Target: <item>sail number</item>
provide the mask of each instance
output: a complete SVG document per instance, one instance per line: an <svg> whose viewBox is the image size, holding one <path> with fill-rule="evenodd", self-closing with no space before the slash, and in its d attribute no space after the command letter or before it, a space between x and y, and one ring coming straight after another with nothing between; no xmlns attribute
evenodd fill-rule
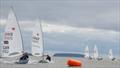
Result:
<svg viewBox="0 0 120 68"><path fill-rule="evenodd" d="M9 51L9 46L3 46L3 53L8 53Z"/></svg>
<svg viewBox="0 0 120 68"><path fill-rule="evenodd" d="M6 32L4 38L6 40L13 40L13 33L9 32Z"/></svg>

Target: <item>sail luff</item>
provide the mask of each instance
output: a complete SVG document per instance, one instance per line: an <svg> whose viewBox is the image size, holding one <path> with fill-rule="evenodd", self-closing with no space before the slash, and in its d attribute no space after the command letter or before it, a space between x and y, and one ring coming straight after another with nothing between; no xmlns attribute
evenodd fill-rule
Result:
<svg viewBox="0 0 120 68"><path fill-rule="evenodd" d="M42 20L40 23L40 24L42 36L42 41L43 53L42 51L43 61L44 59L44 40L43 37L44 39L43 35L44 37L42 26L41 22L42 24Z"/></svg>

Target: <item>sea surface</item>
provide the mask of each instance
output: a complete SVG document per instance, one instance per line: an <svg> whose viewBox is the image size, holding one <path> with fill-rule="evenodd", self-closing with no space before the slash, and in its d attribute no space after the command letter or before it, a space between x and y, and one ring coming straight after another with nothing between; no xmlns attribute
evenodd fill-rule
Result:
<svg viewBox="0 0 120 68"><path fill-rule="evenodd" d="M112 61L108 59L104 59L100 61L90 60L81 58L67 57L52 57L52 62L50 63L38 63L38 62L40 59L40 57L38 57L30 56L30 59L28 64L17 64L10 62L14 60L12 58L10 59L2 59L4 60L0 63L0 67L3 68L119 68L120 66L120 59L115 60L117 61ZM67 65L67 61L70 59L73 59L81 62L81 67L71 67ZM3 63L2 64L3 61L7 61Z"/></svg>

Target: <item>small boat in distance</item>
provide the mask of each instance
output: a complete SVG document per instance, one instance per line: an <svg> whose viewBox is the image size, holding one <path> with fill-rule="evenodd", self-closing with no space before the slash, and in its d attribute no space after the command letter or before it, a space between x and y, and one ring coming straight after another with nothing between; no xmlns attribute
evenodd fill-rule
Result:
<svg viewBox="0 0 120 68"><path fill-rule="evenodd" d="M103 58L99 56L98 49L96 45L94 47L93 59L100 61L98 60L103 60Z"/></svg>
<svg viewBox="0 0 120 68"><path fill-rule="evenodd" d="M89 54L89 49L87 45L84 50L84 52L85 58L89 58L90 57Z"/></svg>
<svg viewBox="0 0 120 68"><path fill-rule="evenodd" d="M98 58L99 54L98 53L98 49L96 45L95 44L94 49L93 58L96 59Z"/></svg>
<svg viewBox="0 0 120 68"><path fill-rule="evenodd" d="M108 56L110 60L114 61L116 58L113 57L112 49L109 49L109 51Z"/></svg>

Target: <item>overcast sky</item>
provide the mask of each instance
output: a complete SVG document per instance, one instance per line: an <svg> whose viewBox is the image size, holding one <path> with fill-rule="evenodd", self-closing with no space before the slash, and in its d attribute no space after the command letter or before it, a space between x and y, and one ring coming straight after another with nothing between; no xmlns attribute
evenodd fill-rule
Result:
<svg viewBox="0 0 120 68"><path fill-rule="evenodd" d="M90 28L110 30L119 31L120 17L120 13L119 15L120 9L119 4L120 4L119 0L0 0L1 5L0 6L0 15L2 19L7 18L7 16L10 10L10 6L13 6L14 8L15 13L19 20L33 20L38 18L39 16L41 20L49 21L46 23L53 24L64 25L68 25L74 27L81 27Z"/></svg>
<svg viewBox="0 0 120 68"><path fill-rule="evenodd" d="M6 23L9 12L11 8L9 7L13 6L15 14L16 14L17 18L19 21L20 26L22 30L29 31L33 30L34 26L34 23L38 23L35 20L39 18L42 22L42 24L44 35L45 43L45 47L49 49L62 50L60 51L70 49L81 51L81 48L84 48L86 44L87 45L91 45L91 48L93 48L93 45L98 44L96 45L100 45L99 47L103 48L108 45L108 48L113 48L113 51L117 51L119 54L120 47L119 42L120 38L120 4L119 0L0 0L0 26L2 26ZM24 32L25 36L24 38L27 39L26 45L28 46L32 44L28 43L31 36L31 34L29 33L25 34ZM74 49L72 48L77 47L77 49ZM64 48L62 47L67 46ZM111 46L113 47L109 47L109 46Z"/></svg>

